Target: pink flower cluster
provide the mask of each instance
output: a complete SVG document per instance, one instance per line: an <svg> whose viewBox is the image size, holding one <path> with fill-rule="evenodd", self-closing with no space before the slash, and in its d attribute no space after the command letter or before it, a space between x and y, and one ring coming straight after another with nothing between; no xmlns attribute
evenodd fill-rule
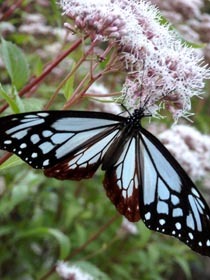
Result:
<svg viewBox="0 0 210 280"><path fill-rule="evenodd" d="M91 0L87 1L83 0L78 1L74 0L61 0L60 3L66 15L73 20L76 27L77 28L92 39L99 42L104 41L111 44L117 51L117 55L122 66L119 70L126 72L126 77L125 82L122 88L123 98L125 104L130 110L141 107L146 101L147 109L154 115L163 105L172 115L175 120L182 116L187 117L191 108L191 97L195 95L199 96L202 92L204 87L204 79L210 77L210 72L203 64L198 54L183 44L174 31L170 30L169 25L160 25L160 15L155 7L145 1L115 0L99 0L95 1Z"/></svg>
<svg viewBox="0 0 210 280"><path fill-rule="evenodd" d="M62 278L60 279L67 280L93 280L93 277L82 270L77 266L75 265L70 265L69 263L62 261L58 261L57 265L56 266L56 270L57 274Z"/></svg>
<svg viewBox="0 0 210 280"><path fill-rule="evenodd" d="M210 45L210 16L208 12L208 5L207 1L201 0L192 0L190 1L184 0L166 1L158 0L149 0L153 3L158 6L162 13L179 31L184 38L190 42L193 42L198 44L205 43L203 46L203 51L206 61L210 62L210 51L209 53Z"/></svg>
<svg viewBox="0 0 210 280"><path fill-rule="evenodd" d="M163 132L159 135L160 140L175 157L181 165L190 176L195 179L199 179L203 176L210 171L210 136L201 134L201 133L192 127L184 125L176 125L170 129Z"/></svg>

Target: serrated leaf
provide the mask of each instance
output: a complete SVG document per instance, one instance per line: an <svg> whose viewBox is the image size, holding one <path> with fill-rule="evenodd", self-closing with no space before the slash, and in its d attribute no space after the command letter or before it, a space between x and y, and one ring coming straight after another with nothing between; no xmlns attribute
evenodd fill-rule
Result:
<svg viewBox="0 0 210 280"><path fill-rule="evenodd" d="M11 79L12 83L18 90L23 87L28 80L29 76L29 69L26 57L25 56L21 49L14 44L5 40L2 37L1 42L1 50L2 58L3 60L8 73Z"/></svg>
<svg viewBox="0 0 210 280"><path fill-rule="evenodd" d="M24 232L19 232L16 236L15 238L16 240L24 238L29 238L33 236L36 237L38 237L46 235L50 235L54 237L58 243L60 251L60 254L59 259L63 259L66 258L70 251L70 241L68 237L63 233L57 229L41 227L30 230L24 230Z"/></svg>

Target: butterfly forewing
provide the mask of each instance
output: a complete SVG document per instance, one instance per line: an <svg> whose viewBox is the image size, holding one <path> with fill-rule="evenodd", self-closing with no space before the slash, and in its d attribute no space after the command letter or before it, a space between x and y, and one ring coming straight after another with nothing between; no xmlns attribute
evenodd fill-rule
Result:
<svg viewBox="0 0 210 280"><path fill-rule="evenodd" d="M148 228L166 234L171 235L181 240L194 250L202 254L210 256L210 211L205 201L190 179L181 167L162 144L152 135L147 131L142 129L140 136L142 140L141 142L141 175L142 181L140 193L140 208L142 219Z"/></svg>
<svg viewBox="0 0 210 280"><path fill-rule="evenodd" d="M120 122L123 118L113 115L104 113L92 112L66 111L48 111L44 112L34 112L8 116L0 119L0 127L1 133L0 144L0 148L16 154L34 168L48 168L60 163L65 159L79 150L82 149L92 141L91 139L99 139L105 135L111 133L112 128L117 128Z"/></svg>

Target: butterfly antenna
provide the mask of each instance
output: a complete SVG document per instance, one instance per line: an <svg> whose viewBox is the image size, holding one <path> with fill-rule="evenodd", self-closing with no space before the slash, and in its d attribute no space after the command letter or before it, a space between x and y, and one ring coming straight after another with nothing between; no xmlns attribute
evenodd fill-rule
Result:
<svg viewBox="0 0 210 280"><path fill-rule="evenodd" d="M124 97L120 104L123 109L123 111L118 114L120 115L126 112L130 115L128 116L131 116L131 113L130 112L124 104L125 96Z"/></svg>

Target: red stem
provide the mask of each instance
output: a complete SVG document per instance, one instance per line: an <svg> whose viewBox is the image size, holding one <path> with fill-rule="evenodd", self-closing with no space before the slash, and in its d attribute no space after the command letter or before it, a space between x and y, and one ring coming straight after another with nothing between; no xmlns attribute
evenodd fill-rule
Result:
<svg viewBox="0 0 210 280"><path fill-rule="evenodd" d="M4 13L0 19L0 21L3 21L7 18L11 16L16 9L20 6L21 6L21 5L24 0L19 0L17 1L16 2L16 3L9 7L7 11L5 12Z"/></svg>

